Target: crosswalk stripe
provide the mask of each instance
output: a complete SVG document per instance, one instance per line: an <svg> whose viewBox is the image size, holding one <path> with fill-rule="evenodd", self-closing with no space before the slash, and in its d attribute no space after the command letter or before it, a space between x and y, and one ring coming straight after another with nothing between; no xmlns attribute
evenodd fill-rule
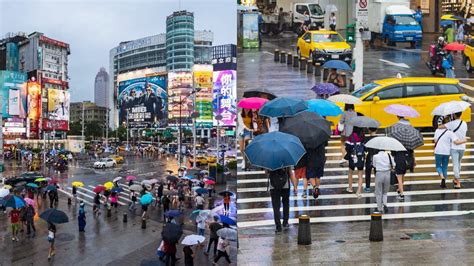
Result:
<svg viewBox="0 0 474 266"><path fill-rule="evenodd" d="M121 197L123 196L118 196L120 200L121 199L124 200L128 202L131 202L131 200L127 198ZM96 188L94 186L90 185L88 186L92 189ZM123 192L120 192L121 195ZM88 190L86 191L90 191L92 190ZM126 205L126 203L123 204Z"/></svg>
<svg viewBox="0 0 474 266"><path fill-rule="evenodd" d="M454 211L450 211L428 212L404 213L392 214L385 214L381 217L384 219L395 219L418 218L442 217L466 215L469 214L474 213L474 210L459 211L458 210ZM336 222L364 221L369 221L372 217L369 215L357 215L355 216L343 216L321 217L316 217L310 218L310 223ZM238 222L238 228L246 228L260 226L270 226L274 225L274 220L265 219L267 220ZM298 224L298 218L292 218L287 221L291 224Z"/></svg>
<svg viewBox="0 0 474 266"><path fill-rule="evenodd" d="M59 189L57 190L65 194L71 198L73 198L73 197L72 193L70 193L62 189ZM82 200L84 203L88 205L93 206L93 203L91 203L83 198L81 197L77 197L78 200Z"/></svg>
<svg viewBox="0 0 474 266"><path fill-rule="evenodd" d="M377 208L377 203L366 203L364 204L347 204L331 205L309 206L290 206L290 212L315 211L342 210L345 209L370 209ZM474 203L474 199L455 199L453 200L440 200L418 201L401 202L387 203L387 207L412 207L419 206L442 205L463 204L470 203ZM237 210L237 215L264 213L273 212L273 208L254 208L250 209Z"/></svg>
<svg viewBox="0 0 474 266"><path fill-rule="evenodd" d="M407 196L432 195L433 194L447 194L470 193L474 193L474 188L468 188L466 189L463 188L459 189L449 189L427 190L404 191L404 195ZM351 193L345 194L330 194L326 195L324 194L319 196L317 200L310 196L306 199L302 199L301 196L290 196L290 201L296 201L300 200L307 201L312 201L332 199L356 199L358 195ZM264 202L271 202L271 197L255 197L251 198L241 198L237 199L237 204L251 203ZM360 198L371 198L375 197L375 193L363 193ZM398 195L398 192L387 192L389 197Z"/></svg>
<svg viewBox="0 0 474 266"><path fill-rule="evenodd" d="M89 190L83 187L79 187L77 191L77 193L89 198L91 199L95 198L93 196L89 195L84 192L80 191L82 190L90 193L95 194L92 190ZM119 204L123 206L128 204L118 201ZM69 188L67 189L72 191L72 187L67 187ZM103 203L106 201L100 201Z"/></svg>

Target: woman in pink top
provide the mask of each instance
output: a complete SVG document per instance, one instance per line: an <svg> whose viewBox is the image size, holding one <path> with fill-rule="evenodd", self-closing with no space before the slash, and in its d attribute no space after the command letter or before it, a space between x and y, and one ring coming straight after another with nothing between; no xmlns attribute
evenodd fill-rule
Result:
<svg viewBox="0 0 474 266"><path fill-rule="evenodd" d="M118 202L118 197L117 193L113 192L109 198L112 207L115 207L115 211L117 212Z"/></svg>

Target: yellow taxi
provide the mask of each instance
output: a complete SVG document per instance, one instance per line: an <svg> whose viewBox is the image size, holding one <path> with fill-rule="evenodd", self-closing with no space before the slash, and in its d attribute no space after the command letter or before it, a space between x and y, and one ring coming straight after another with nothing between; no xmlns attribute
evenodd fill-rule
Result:
<svg viewBox="0 0 474 266"><path fill-rule="evenodd" d="M432 127L436 128L440 120L439 117L431 115L433 109L442 103L455 100L466 100L466 96L459 84L458 79L427 77L408 77L406 78L392 78L375 81L353 92L352 95L359 98L364 103L355 105L355 110L358 114L376 119L380 122L382 128L388 127L397 122L396 116L388 114L383 110L389 105L394 104L402 104L410 106L417 110L420 115L418 118L410 118L409 120L414 127ZM462 119L467 122L471 122L471 110L470 108L462 113ZM327 119L336 125L341 117L335 117Z"/></svg>
<svg viewBox="0 0 474 266"><path fill-rule="evenodd" d="M216 163L217 161L217 157L214 155L208 155L207 158L207 162L210 163Z"/></svg>
<svg viewBox="0 0 474 266"><path fill-rule="evenodd" d="M118 164L124 163L124 158L122 156L116 155L110 155L109 158L111 158Z"/></svg>
<svg viewBox="0 0 474 266"><path fill-rule="evenodd" d="M310 59L315 63L323 64L329 60L342 60L349 64L352 59L352 51L351 47L339 33L335 31L323 30L317 31L308 31L298 38L297 45L297 50L298 56Z"/></svg>
<svg viewBox="0 0 474 266"><path fill-rule="evenodd" d="M463 54L463 61L466 69L469 73L473 72L474 68L474 37L468 39L465 45L465 48Z"/></svg>
<svg viewBox="0 0 474 266"><path fill-rule="evenodd" d="M196 165L207 165L208 163L208 161L206 157L202 155L197 155L196 158ZM189 159L190 163L194 163L194 158L190 157L192 158Z"/></svg>

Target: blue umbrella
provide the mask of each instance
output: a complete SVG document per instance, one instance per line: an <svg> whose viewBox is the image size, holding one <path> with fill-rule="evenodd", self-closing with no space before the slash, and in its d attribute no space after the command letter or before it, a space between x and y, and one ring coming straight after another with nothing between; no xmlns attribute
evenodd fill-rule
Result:
<svg viewBox="0 0 474 266"><path fill-rule="evenodd" d="M449 25L453 25L454 23L454 21L452 20L443 20L440 22L440 26L443 27L447 27Z"/></svg>
<svg viewBox="0 0 474 266"><path fill-rule="evenodd" d="M341 70L352 71L352 69L346 62L339 60L329 60L322 66L323 68L336 69Z"/></svg>
<svg viewBox="0 0 474 266"><path fill-rule="evenodd" d="M208 193L208 190L204 188L199 188L194 191L199 194L203 194Z"/></svg>
<svg viewBox="0 0 474 266"><path fill-rule="evenodd" d="M337 116L343 113L342 112L342 111L339 106L338 106L332 102L326 100L320 99L313 99L307 101L309 107L308 111L317 113L321 116Z"/></svg>
<svg viewBox="0 0 474 266"><path fill-rule="evenodd" d="M33 183L29 183L25 185L28 187L33 188L38 188L39 186L37 184Z"/></svg>
<svg viewBox="0 0 474 266"><path fill-rule="evenodd" d="M5 197L2 204L3 205L6 207L17 208L21 208L25 206L26 206L26 202L21 198L17 196L11 195Z"/></svg>
<svg viewBox="0 0 474 266"><path fill-rule="evenodd" d="M143 206L144 205L150 204L153 200L152 194L148 193L144 195L140 198L140 202Z"/></svg>
<svg viewBox="0 0 474 266"><path fill-rule="evenodd" d="M182 213L178 210L170 210L166 212L165 211L165 216L170 217L176 217L182 215Z"/></svg>
<svg viewBox="0 0 474 266"><path fill-rule="evenodd" d="M223 223L230 225L236 225L236 224L235 220L232 219L228 217L223 215L219 215L220 221Z"/></svg>
<svg viewBox="0 0 474 266"><path fill-rule="evenodd" d="M263 116L272 117L290 117L295 115L300 112L308 109L307 104L302 100L280 97L282 98L277 98L266 103L260 110L259 114Z"/></svg>
<svg viewBox="0 0 474 266"><path fill-rule="evenodd" d="M340 88L335 85L332 83L321 83L312 87L311 90L315 92L318 95L322 95L326 94L328 95L332 95L340 92Z"/></svg>
<svg viewBox="0 0 474 266"><path fill-rule="evenodd" d="M123 190L119 187L115 187L113 188L112 188L111 192L114 193L119 193Z"/></svg>
<svg viewBox="0 0 474 266"><path fill-rule="evenodd" d="M272 132L260 135L259 135L249 144L245 150L245 154L251 163L252 165L270 170L275 170L290 166L296 165L297 163L306 152L301 142L298 137L286 133L278 132Z"/></svg>
<svg viewBox="0 0 474 266"><path fill-rule="evenodd" d="M189 176L185 176L181 178L183 179L187 179L190 180L196 178L193 176L187 175Z"/></svg>
<svg viewBox="0 0 474 266"><path fill-rule="evenodd" d="M57 187L53 185L49 185L46 187L46 191L58 190L57 189Z"/></svg>

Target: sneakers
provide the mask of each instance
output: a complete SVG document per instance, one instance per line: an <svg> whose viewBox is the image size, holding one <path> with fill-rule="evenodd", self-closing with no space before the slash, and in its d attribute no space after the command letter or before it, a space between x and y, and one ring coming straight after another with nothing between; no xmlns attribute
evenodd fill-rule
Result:
<svg viewBox="0 0 474 266"><path fill-rule="evenodd" d="M307 190L303 190L302 198L306 199L307 197Z"/></svg>
<svg viewBox="0 0 474 266"><path fill-rule="evenodd" d="M366 193L370 193L371 191L371 189L366 187L365 189L364 187L364 192Z"/></svg>
<svg viewBox="0 0 474 266"><path fill-rule="evenodd" d="M293 190L293 196L296 197L297 197L298 193L297 194L297 190Z"/></svg>
<svg viewBox="0 0 474 266"><path fill-rule="evenodd" d="M313 195L314 199L317 199L319 197L320 193L320 191L318 187L314 187L313 190Z"/></svg>
<svg viewBox="0 0 474 266"><path fill-rule="evenodd" d="M283 228L286 229L290 228L289 227L289 224L284 222L283 224Z"/></svg>
<svg viewBox="0 0 474 266"><path fill-rule="evenodd" d="M354 192L352 188L348 188L347 187L346 192L351 193L353 193Z"/></svg>
<svg viewBox="0 0 474 266"><path fill-rule="evenodd" d="M397 198L399 201L404 201L405 199L405 198L403 194L399 194Z"/></svg>
<svg viewBox="0 0 474 266"><path fill-rule="evenodd" d="M441 181L440 187L443 188L447 188L446 184L446 180L443 178Z"/></svg>

